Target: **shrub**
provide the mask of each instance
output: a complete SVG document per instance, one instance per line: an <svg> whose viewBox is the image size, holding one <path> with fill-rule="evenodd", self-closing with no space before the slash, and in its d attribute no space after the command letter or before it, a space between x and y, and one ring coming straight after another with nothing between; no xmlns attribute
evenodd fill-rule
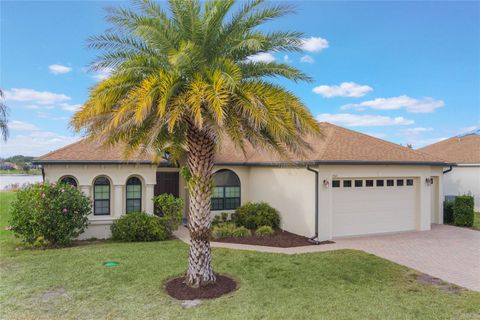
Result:
<svg viewBox="0 0 480 320"><path fill-rule="evenodd" d="M265 202L255 203L249 202L238 208L232 216L232 221L239 226L243 226L249 229L256 229L261 226L269 226L273 228L278 228L280 224L280 217L278 211Z"/></svg>
<svg viewBox="0 0 480 320"><path fill-rule="evenodd" d="M67 245L80 234L84 231L88 224L88 216L91 212L91 202L83 193L76 188L66 184L60 184L41 183L30 185L18 191L11 207L11 230L26 243L42 246L48 245L59 246Z"/></svg>
<svg viewBox="0 0 480 320"><path fill-rule="evenodd" d="M223 223L227 223L229 220L229 214L227 212L223 212L219 215L215 215L212 221L212 225L217 225Z"/></svg>
<svg viewBox="0 0 480 320"><path fill-rule="evenodd" d="M174 196L170 194L162 194L153 198L154 203L155 214L159 216L161 222L166 228L169 235L179 227L182 222L183 214L183 209L184 203L182 199Z"/></svg>
<svg viewBox="0 0 480 320"><path fill-rule="evenodd" d="M454 221L453 211L454 207L454 201L444 201L444 208L443 212L444 218L444 223L453 223Z"/></svg>
<svg viewBox="0 0 480 320"><path fill-rule="evenodd" d="M164 225L159 217L142 212L135 212L133 213L129 213L114 221L115 222L111 225L112 237L115 240L131 242L138 241L156 241L168 239L169 233L168 228Z"/></svg>
<svg viewBox="0 0 480 320"><path fill-rule="evenodd" d="M217 239L226 237L230 237L233 236L233 233L236 228L234 224L232 223L223 223L218 225L217 225L212 228L212 234L213 238Z"/></svg>
<svg viewBox="0 0 480 320"><path fill-rule="evenodd" d="M240 238L241 237L246 237L251 235L251 231L248 229L244 227L238 227L234 229L232 235L234 237Z"/></svg>
<svg viewBox="0 0 480 320"><path fill-rule="evenodd" d="M273 235L274 231L273 230L270 226L260 226L255 232L256 235L261 236L268 236Z"/></svg>
<svg viewBox="0 0 480 320"><path fill-rule="evenodd" d="M469 227L473 226L474 218L474 200L473 196L469 195L464 195L455 197L453 212L454 220L454 224L458 226L469 226Z"/></svg>

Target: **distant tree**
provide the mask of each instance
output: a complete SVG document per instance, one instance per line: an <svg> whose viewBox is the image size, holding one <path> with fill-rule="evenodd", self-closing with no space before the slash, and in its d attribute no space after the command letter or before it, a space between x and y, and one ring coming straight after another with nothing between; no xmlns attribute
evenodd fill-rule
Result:
<svg viewBox="0 0 480 320"><path fill-rule="evenodd" d="M412 144L407 143L406 146L408 148L413 149L413 148Z"/></svg>
<svg viewBox="0 0 480 320"><path fill-rule="evenodd" d="M0 89L0 134L1 134L4 141L7 141L9 135L8 126L8 108L6 104L4 102L4 95L2 89Z"/></svg>

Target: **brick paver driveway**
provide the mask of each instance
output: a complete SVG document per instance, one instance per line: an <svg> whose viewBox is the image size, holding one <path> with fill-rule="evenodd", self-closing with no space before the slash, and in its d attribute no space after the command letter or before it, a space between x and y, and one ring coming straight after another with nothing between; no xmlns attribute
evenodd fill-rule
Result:
<svg viewBox="0 0 480 320"><path fill-rule="evenodd" d="M352 238L336 239L334 244L288 248L279 248L212 242L212 247L221 247L235 249L292 254L325 251L341 249L355 249L365 251L446 281L472 290L480 291L480 231L444 225L432 225L432 230L417 232L417 231L383 235L356 237ZM184 227L175 232L178 237L185 242L189 241L188 232Z"/></svg>

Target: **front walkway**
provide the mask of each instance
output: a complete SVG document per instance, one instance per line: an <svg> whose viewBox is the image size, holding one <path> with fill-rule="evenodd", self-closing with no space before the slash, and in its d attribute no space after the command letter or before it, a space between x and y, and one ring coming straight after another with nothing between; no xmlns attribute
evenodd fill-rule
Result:
<svg viewBox="0 0 480 320"><path fill-rule="evenodd" d="M278 248L215 242L211 243L212 247L216 247L277 253L294 254L344 249L352 249L361 250L381 257L460 286L473 290L480 291L480 232L465 228L461 228L445 225L432 225L432 230L420 232L409 232L385 235L368 236L340 239L336 239L334 244L288 248ZM179 238L188 243L189 239L188 230L182 226L175 234Z"/></svg>

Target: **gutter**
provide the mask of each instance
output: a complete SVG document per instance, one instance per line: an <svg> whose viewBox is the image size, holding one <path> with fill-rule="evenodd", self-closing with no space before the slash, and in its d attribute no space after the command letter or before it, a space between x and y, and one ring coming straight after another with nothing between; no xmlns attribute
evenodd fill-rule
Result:
<svg viewBox="0 0 480 320"><path fill-rule="evenodd" d="M313 169L308 165L306 167L307 170L312 172L315 173L315 235L307 240L309 241L309 242L319 246L320 242L318 239L318 224L319 216L318 218L319 212L319 201L318 197L319 187L319 173L318 171Z"/></svg>

